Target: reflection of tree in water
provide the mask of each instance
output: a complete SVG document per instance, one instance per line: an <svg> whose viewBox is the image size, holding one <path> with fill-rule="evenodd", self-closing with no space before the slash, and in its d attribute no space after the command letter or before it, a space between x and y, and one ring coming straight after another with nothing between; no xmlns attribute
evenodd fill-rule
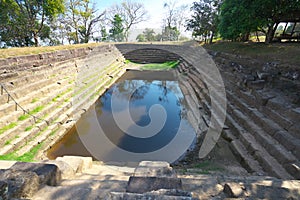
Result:
<svg viewBox="0 0 300 200"><path fill-rule="evenodd" d="M141 81L143 82L142 86L138 87L132 94L130 98L131 101L135 101L143 99L149 91L150 89L151 82L150 81L142 80ZM138 82L133 80L132 82ZM133 88L137 88L135 87L137 86L133 87Z"/></svg>
<svg viewBox="0 0 300 200"><path fill-rule="evenodd" d="M155 99L162 104L166 103L170 103L170 95L175 95L176 99L176 105L183 108L178 113L181 117L184 116L186 112L185 107L185 103L183 95L179 87L178 82L174 81L160 80L126 80L116 84L110 89L102 95L99 99L96 105L96 111L98 116L102 114L104 110L111 110L110 106L110 102L113 91L119 96L118 98L128 99L132 103L139 101L144 99L151 90L154 89L156 94L155 97L159 99ZM135 91L132 93L133 89Z"/></svg>

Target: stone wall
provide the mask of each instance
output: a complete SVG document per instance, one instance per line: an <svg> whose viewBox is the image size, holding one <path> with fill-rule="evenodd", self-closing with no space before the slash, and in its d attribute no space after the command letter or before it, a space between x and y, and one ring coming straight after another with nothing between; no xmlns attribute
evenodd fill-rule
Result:
<svg viewBox="0 0 300 200"><path fill-rule="evenodd" d="M22 155L30 151L41 143L41 149L47 149L64 135L75 123L82 113L86 111L93 102L116 80L125 72L124 65L124 59L121 53L112 45L104 45L91 48L85 48L70 50L66 50L36 55L23 56L5 59L0 59L0 78L1 82L0 109L0 155L11 153ZM44 157L40 153L39 157Z"/></svg>

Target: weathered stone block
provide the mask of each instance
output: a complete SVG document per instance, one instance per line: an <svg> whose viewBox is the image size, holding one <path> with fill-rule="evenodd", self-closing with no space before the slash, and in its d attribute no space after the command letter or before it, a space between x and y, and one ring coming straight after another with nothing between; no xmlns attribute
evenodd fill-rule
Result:
<svg viewBox="0 0 300 200"><path fill-rule="evenodd" d="M5 187L9 188L8 189L7 195L5 191L4 192L4 197L8 196L8 199L17 198L29 198L33 196L38 190L40 186L39 182L39 178L37 174L33 172L27 171L28 172L11 170L6 170L1 172L0 175L0 181L3 181L7 183L7 186L3 185L4 188L0 189L2 195L2 189L6 190Z"/></svg>
<svg viewBox="0 0 300 200"><path fill-rule="evenodd" d="M140 162L138 167L135 169L134 176L141 177L176 177L176 175L173 171L168 162L156 161L143 161L141 162Z"/></svg>
<svg viewBox="0 0 300 200"><path fill-rule="evenodd" d="M0 199L3 200L8 200L8 186L7 182L1 181L0 182Z"/></svg>
<svg viewBox="0 0 300 200"><path fill-rule="evenodd" d="M41 185L45 184L51 186L56 186L61 179L61 173L56 165L52 164L37 163L33 163L17 162L10 168L11 170L27 172L33 172L37 174L39 178L39 182Z"/></svg>
<svg viewBox="0 0 300 200"><path fill-rule="evenodd" d="M231 198L237 198L242 196L243 195L243 191L244 187L237 183L226 183L224 186L224 190L223 190L226 195Z"/></svg>
<svg viewBox="0 0 300 200"><path fill-rule="evenodd" d="M73 169L75 173L81 173L82 171L84 161L80 157L74 156L63 156L65 157L60 157L56 158L56 160L61 161L63 161L69 164Z"/></svg>
<svg viewBox="0 0 300 200"><path fill-rule="evenodd" d="M48 164L53 164L57 166L61 172L61 175L62 179L67 179L73 177L75 174L75 172L73 168L67 163L62 161L54 160L46 160L48 161L44 161Z"/></svg>
<svg viewBox="0 0 300 200"><path fill-rule="evenodd" d="M143 193L157 190L162 189L175 189L182 190L182 184L181 179L176 178L158 177L130 177L127 188L126 189L127 192L136 193Z"/></svg>

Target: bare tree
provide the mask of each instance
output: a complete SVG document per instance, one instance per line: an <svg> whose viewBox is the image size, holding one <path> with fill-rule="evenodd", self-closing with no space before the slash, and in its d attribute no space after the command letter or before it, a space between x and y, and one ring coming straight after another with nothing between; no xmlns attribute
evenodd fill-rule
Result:
<svg viewBox="0 0 300 200"><path fill-rule="evenodd" d="M188 15L188 5L179 5L178 1L176 0L168 0L170 1L164 3L165 15L163 19L163 33L162 31L163 40L169 40L173 41L179 39L180 32L184 25Z"/></svg>
<svg viewBox="0 0 300 200"><path fill-rule="evenodd" d="M187 4L179 5L177 0L172 0L174 1L165 2L164 5L165 10L166 10L164 19L164 25L168 27L176 27L179 29L181 29L185 23L186 19L188 19L189 13L188 14L189 8L189 7Z"/></svg>
<svg viewBox="0 0 300 200"><path fill-rule="evenodd" d="M129 0L125 0L119 5L114 5L111 9L110 14L111 12L111 18L113 18L116 14L120 15L123 21L125 30L124 29L125 34L125 38L127 42L128 40L129 32L132 27L133 26L147 20L148 17L147 12L143 4L142 3L132 2Z"/></svg>

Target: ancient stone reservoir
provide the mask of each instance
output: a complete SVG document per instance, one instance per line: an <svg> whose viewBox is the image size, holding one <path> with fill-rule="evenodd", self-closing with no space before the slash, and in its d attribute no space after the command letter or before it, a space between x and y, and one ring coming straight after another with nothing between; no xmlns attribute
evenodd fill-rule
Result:
<svg viewBox="0 0 300 200"><path fill-rule="evenodd" d="M1 85L0 108L0 155L19 159L25 156L34 155L34 160L47 160L47 151L65 135L75 124L79 119L108 88L130 68L137 68L126 62L127 59L137 63L158 63L176 60L180 61L179 66L175 69L181 90L190 108L186 114L200 141L204 140L203 145L212 146L214 137L206 133L222 131L222 136L241 165L253 179L233 178L217 178L200 175L192 177L183 175L173 176L171 172L167 170L168 177L158 173L156 168L169 169L167 164L140 163L140 168L154 169L155 173L148 177L158 176L158 181L166 183L168 178L176 182L180 180L177 185L152 189L177 189L193 192L190 196L186 193L176 194L171 192L168 196L183 196L187 199L205 197L210 200L211 195L222 196L223 187L226 182L245 182L243 188L238 196L245 197L250 195L260 197L280 193L282 198L299 198L299 181L288 181L300 178L300 139L299 132L300 108L298 103L277 92L272 86L273 81L258 75L254 76L247 67L241 65L238 57L222 54L213 54L212 57L200 46L145 44L106 44L101 46L2 59L0 61L0 75ZM64 180L74 176L75 172L81 173L77 186L89 188L94 192L83 192L86 199L90 194L92 199L104 198L109 193L111 199L127 198L126 194L118 194L109 192L125 192L128 178L133 175L134 169L127 168L119 174L111 171L100 163L91 163L91 158L60 158L53 162L60 169L48 168L54 174L60 170ZM77 194L67 188L72 188L77 184L66 181L61 183L60 177L49 183L45 179L41 186L48 185L45 190L53 191L50 195L53 200L60 196L57 187L49 187L59 185L61 192L68 189L70 193L61 193L62 199L70 199ZM127 187L127 192L138 194L132 185L135 181L150 184L153 179L141 180L133 178ZM60 162L69 163L69 167L74 165L74 159L76 164L71 175L66 175L67 171ZM25 168L21 164L9 163L7 168L19 171ZM114 177L116 185L101 179L107 175ZM292 84L299 91L299 80L282 80ZM255 194L253 188L262 186L264 191L260 194L258 188ZM146 195L167 195L168 192L162 192ZM218 68L208 68L214 64L213 56ZM221 84L212 77L221 77ZM259 68L261 63L251 62ZM207 188L203 189L198 189L205 183ZM140 193L152 192L140 189ZM87 180L98 180L98 182L80 181ZM138 177L138 167L134 174ZM206 151L200 151L200 157ZM133 199L137 198L128 194ZM104 186L109 187L105 191ZM265 178L271 176L276 178ZM92 188L93 182L96 186Z"/></svg>

